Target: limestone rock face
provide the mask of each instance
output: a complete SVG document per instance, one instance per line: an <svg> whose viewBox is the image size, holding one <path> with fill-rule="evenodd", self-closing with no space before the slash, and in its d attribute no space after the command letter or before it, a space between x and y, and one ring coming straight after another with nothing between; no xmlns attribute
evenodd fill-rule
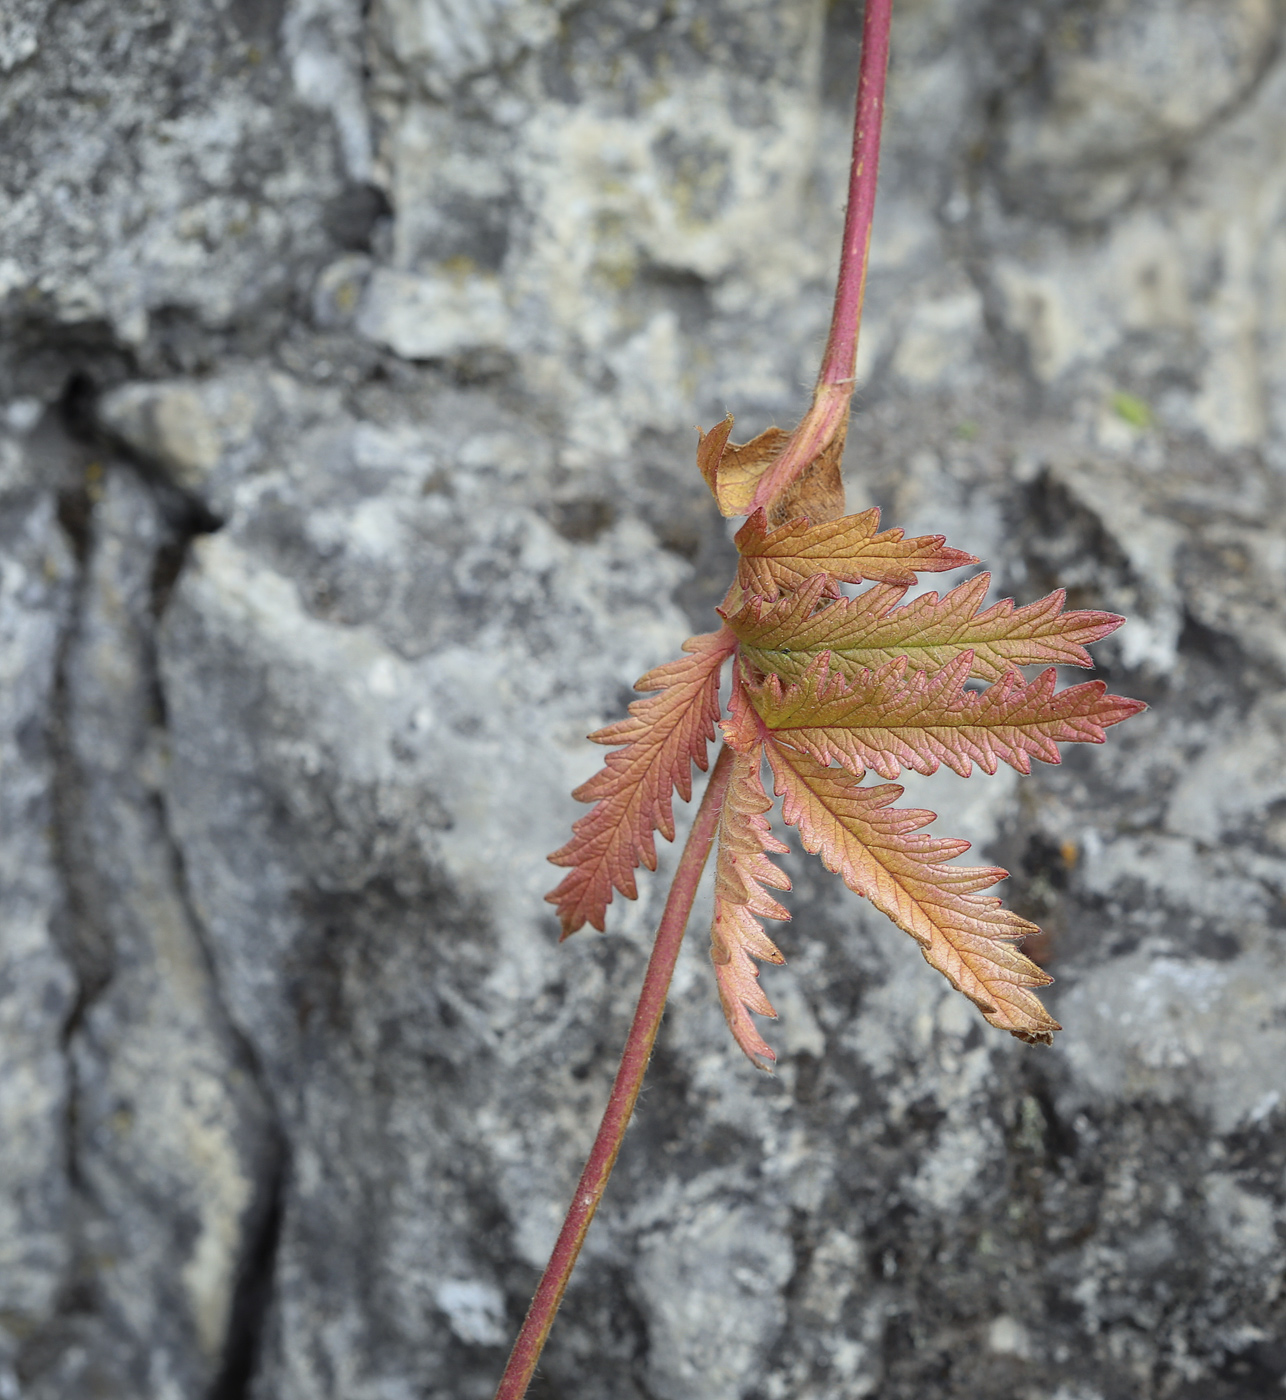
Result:
<svg viewBox="0 0 1286 1400"><path fill-rule="evenodd" d="M0 209L0 1396L37 1400L484 1400L492 1391L604 1105L673 857L596 933L558 944L546 860L581 810L566 794L602 761L583 734L622 713L633 679L713 623L733 549L694 465L695 426L735 412L740 436L799 414L824 340L842 210L861 5L779 0L373 0L23 2L0 17L5 176ZM1280 1231L1286 1226L1286 706L1286 15L1276 0L897 0L883 177L847 473L849 502L978 554L1022 602L1055 587L1131 620L1098 649L1102 676L1153 707L1108 741L1030 776L911 778L907 798L1012 872L1008 900L1037 922L1062 1033L1049 1051L993 1033L890 925L797 853L784 968L766 970L781 1068L771 1081L747 1066L721 1024L698 909L642 1104L532 1394L575 1400L1119 1400L1234 1400L1276 1392L1286 1374Z"/></svg>

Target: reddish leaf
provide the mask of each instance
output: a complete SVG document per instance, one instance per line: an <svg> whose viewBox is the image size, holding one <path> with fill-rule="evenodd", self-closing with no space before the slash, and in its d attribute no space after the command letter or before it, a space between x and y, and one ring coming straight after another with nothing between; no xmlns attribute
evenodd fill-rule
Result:
<svg viewBox="0 0 1286 1400"><path fill-rule="evenodd" d="M736 753L719 824L711 950L719 993L727 1023L739 1046L758 1067L769 1070L776 1055L760 1035L750 1013L772 1017L776 1014L759 983L755 959L779 963L785 959L764 932L760 918L789 919L789 914L763 887L788 891L791 881L767 859L765 852L785 852L788 848L773 836L763 814L772 807L761 782L763 747L757 743L748 750Z"/></svg>
<svg viewBox="0 0 1286 1400"><path fill-rule="evenodd" d="M787 823L798 827L804 846L920 943L925 959L977 1005L990 1023L1028 1042L1050 1043L1058 1025L1028 988L1047 985L1052 979L1013 946L1013 942L1039 930L1001 905L997 898L976 893L1007 877L1004 869L954 866L945 863L969 849L968 842L932 837L919 830L935 818L930 811L891 808L903 791L899 785L860 788L846 771L823 767L812 758L769 739L767 749Z"/></svg>
<svg viewBox="0 0 1286 1400"><path fill-rule="evenodd" d="M1052 667L1029 684L1015 671L981 692L965 690L973 657L966 651L935 673L909 670L902 656L874 670L859 671L850 682L829 670L829 654L820 653L797 684L785 686L775 675L748 689L760 718L778 739L811 754L823 764L837 760L859 777L868 766L885 778L895 778L903 766L929 775L943 762L966 778L974 763L993 774L1001 760L1028 774L1032 755L1052 764L1060 762L1058 742L1103 742L1104 730L1146 707L1140 702L1106 694L1103 681L1087 682L1055 693L1056 673Z"/></svg>
<svg viewBox="0 0 1286 1400"><path fill-rule="evenodd" d="M719 715L718 692L721 666L735 647L735 636L725 627L718 632L694 637L683 643L687 655L648 672L634 687L641 691L661 691L656 697L631 703L628 717L589 736L596 743L625 746L608 756L605 767L571 794L579 801L598 804L574 825L572 839L549 858L552 863L573 868L547 899L558 906L564 938L588 922L601 931L614 888L630 899L638 896L633 872L640 863L656 869L654 830L673 840L672 790L677 789L684 802L691 798L691 763L707 768L707 747Z"/></svg>
<svg viewBox="0 0 1286 1400"><path fill-rule="evenodd" d="M867 580L903 585L914 584L917 572L939 572L978 562L973 556L945 545L943 536L924 536L906 539L901 528L878 532L879 510L875 509L814 525L802 518L770 531L764 511L756 511L734 538L741 555L738 581L745 592L773 601L780 593L796 589L808 578L823 573L838 581L854 583Z"/></svg>
<svg viewBox="0 0 1286 1400"><path fill-rule="evenodd" d="M797 681L820 652L830 651L832 668L851 675L904 655L912 667L933 672L967 651L973 651L972 675L994 682L1015 667L1036 664L1092 665L1086 646L1116 630L1124 619L1107 612L1062 610L1066 595L1062 589L1019 609L1008 599L980 612L992 576L983 572L940 598L932 591L900 607L905 587L878 584L854 599L841 598L818 608L827 590L827 578L819 575L772 603L752 596L727 622L741 641L741 654L761 671Z"/></svg>

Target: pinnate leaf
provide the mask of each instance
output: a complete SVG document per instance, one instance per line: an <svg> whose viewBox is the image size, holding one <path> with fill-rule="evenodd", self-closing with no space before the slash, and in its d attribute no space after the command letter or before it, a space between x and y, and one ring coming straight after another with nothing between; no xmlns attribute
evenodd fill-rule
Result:
<svg viewBox="0 0 1286 1400"><path fill-rule="evenodd" d="M917 572L939 572L978 562L973 555L946 546L942 535L905 538L902 529L879 530L879 509L875 508L815 525L802 517L770 531L764 511L756 511L734 538L741 556L738 581L743 592L770 600L799 587L806 579L822 573L837 581L853 583L868 580L907 586L915 583Z"/></svg>
<svg viewBox="0 0 1286 1400"><path fill-rule="evenodd" d="M971 675L990 681L999 680L1013 667L1037 664L1091 666L1085 646L1113 632L1124 620L1112 613L1080 610L1064 612L1065 593L1062 589L1019 609L1008 599L979 612L992 576L983 572L940 597L931 592L898 607L906 587L878 584L855 598L839 598L819 608L827 591L826 576L818 575L772 603L752 596L727 621L741 642L741 654L760 671L797 681L821 651L830 651L832 668L850 676L904 655L915 669L935 671L970 650L973 655Z"/></svg>
<svg viewBox="0 0 1286 1400"><path fill-rule="evenodd" d="M720 669L737 644L732 632L723 627L719 632L693 637L684 643L685 656L650 671L636 683L635 689L661 693L629 705L629 717L588 736L596 743L624 746L608 756L605 767L571 794L579 801L597 803L590 813L573 824L573 839L548 858L555 864L572 869L546 900L558 906L564 938L588 922L601 931L614 888L630 899L638 896L633 872L641 862L650 870L656 869L655 830L671 841L675 835L671 795L676 788L684 802L691 798L691 763L707 768L707 748L720 712L718 698Z"/></svg>
<svg viewBox="0 0 1286 1400"><path fill-rule="evenodd" d="M973 659L968 650L936 672L909 671L904 656L875 669L859 671L851 680L829 670L829 653L820 653L796 684L786 685L773 674L748 689L758 715L778 740L811 754L824 765L836 759L859 778L868 766L885 778L895 778L903 767L930 775L943 763L967 778L974 763L993 774L1001 760L1028 774L1031 756L1053 764L1060 762L1058 742L1103 742L1104 730L1146 707L1140 702L1106 694L1104 682L1092 681L1055 692L1056 672L1051 667L1029 684L1013 670L982 692L965 690Z"/></svg>
<svg viewBox="0 0 1286 1400"><path fill-rule="evenodd" d="M967 842L930 836L920 830L935 818L932 812L891 807L904 790L892 784L861 788L845 770L831 768L770 738L766 746L786 822L798 828L805 849L820 855L825 865L918 941L925 959L979 1007L988 1022L1028 1042L1050 1043L1058 1026L1029 988L1047 985L1052 979L1013 946L1014 941L1037 931L1034 925L1002 907L998 898L978 894L1007 876L1003 869L945 864L970 848Z"/></svg>
<svg viewBox="0 0 1286 1400"><path fill-rule="evenodd" d="M762 785L763 746L758 743L734 754L732 770L719 822L711 951L720 999L730 1030L742 1050L760 1068L769 1069L776 1056L760 1034L749 1013L772 1017L776 1014L760 984L755 959L779 964L785 959L763 930L760 918L789 919L789 914L763 887L788 891L791 881L767 859L766 852L785 852L788 848L774 837L764 816L772 804Z"/></svg>

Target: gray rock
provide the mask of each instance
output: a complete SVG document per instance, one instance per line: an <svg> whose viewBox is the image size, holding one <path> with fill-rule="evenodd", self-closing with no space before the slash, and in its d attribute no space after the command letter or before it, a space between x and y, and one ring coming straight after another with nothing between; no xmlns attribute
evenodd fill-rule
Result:
<svg viewBox="0 0 1286 1400"><path fill-rule="evenodd" d="M0 1252L0 1316L0 1385L12 1392L17 1384L12 1369L20 1338L52 1317L71 1256L68 1220L71 1193L67 1173L70 1076L62 1031L75 1001L75 980L56 933L65 900L54 833L54 762L51 746L59 638L70 608L75 565L57 524L51 492L5 492L0 499L0 622L4 683L0 690L0 811L5 835L0 854L4 914L0 926ZM9 439L3 449L16 458L22 446Z"/></svg>
<svg viewBox="0 0 1286 1400"><path fill-rule="evenodd" d="M95 506L78 615L67 642L63 674L67 745L62 823L82 997L67 1030L75 1109L71 1156L78 1193L76 1284L95 1301L92 1316L66 1320L71 1336L42 1338L52 1364L33 1382L33 1393L60 1396L96 1386L152 1387L158 1395L202 1394L223 1368L239 1270L271 1205L278 1153L251 1055L227 1021L186 897L182 858L167 833L162 793L168 756L158 723L155 661L152 651L153 585L158 553L174 541L155 498L127 468L109 471Z"/></svg>
<svg viewBox="0 0 1286 1400"><path fill-rule="evenodd" d="M302 0L118 7L19 5L0 22L1 111L13 173L0 198L0 667L0 947L0 1398L380 1400L491 1395L604 1104L675 854L595 933L558 945L545 859L581 810L566 794L602 761L583 734L622 713L631 680L713 622L733 550L693 465L694 426L736 412L739 435L798 414L825 334L846 167L859 6ZM887 923L796 850L785 968L766 970L780 1071L757 1076L728 1040L711 983L699 902L643 1100L532 1392L581 1400L811 1397L1228 1400L1268 1393L1286 1376L1279 1243L1286 1204L1281 913L1285 881L1286 181L1283 11L1273 1L925 2L898 5L886 146L848 473L849 498L914 531L944 531L992 567L997 598L1059 588L1131 620L1099 649L1100 673L1151 711L1036 776L909 777L906 798L1013 872L1007 899L1037 923L1062 1034L1048 1052L994 1034Z"/></svg>

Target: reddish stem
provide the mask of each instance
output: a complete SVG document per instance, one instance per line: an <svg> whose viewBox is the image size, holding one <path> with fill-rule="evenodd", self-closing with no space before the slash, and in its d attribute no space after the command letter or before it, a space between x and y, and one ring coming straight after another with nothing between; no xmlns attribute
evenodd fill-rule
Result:
<svg viewBox="0 0 1286 1400"><path fill-rule="evenodd" d="M812 405L776 461L760 480L750 509L769 508L820 455L836 435L846 431L869 257L869 250L878 179L881 131L888 64L892 0L866 0L857 95L849 191L839 272L830 331Z"/></svg>
<svg viewBox="0 0 1286 1400"><path fill-rule="evenodd" d="M616 1160L639 1093L657 1035L682 939L717 826L731 770L731 751L721 746L676 871L645 975L636 1011L606 1110L572 1202L497 1391L495 1400L522 1400L534 1372L578 1256Z"/></svg>
<svg viewBox="0 0 1286 1400"><path fill-rule="evenodd" d="M857 96L849 191L839 275L830 332L818 384L838 384L853 381L869 256L871 232L877 189L882 121L888 61L892 0L866 0Z"/></svg>
<svg viewBox="0 0 1286 1400"><path fill-rule="evenodd" d="M720 751L675 874L612 1092L582 1177L504 1373L495 1400L523 1400L585 1238L614 1165L641 1087L661 1020L676 960L698 885L716 831L730 773L731 753L726 747ZM757 489L753 507L768 505L816 459L846 423L852 389L878 175L880 137L888 61L891 0L866 0L849 195L839 276L830 333L811 409Z"/></svg>

